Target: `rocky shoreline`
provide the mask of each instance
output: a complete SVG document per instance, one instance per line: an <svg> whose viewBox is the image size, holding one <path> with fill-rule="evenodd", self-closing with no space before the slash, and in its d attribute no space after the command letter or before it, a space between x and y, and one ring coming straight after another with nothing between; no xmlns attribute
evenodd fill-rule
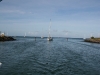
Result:
<svg viewBox="0 0 100 75"><path fill-rule="evenodd" d="M0 36L0 41L13 41L17 39L12 38L14 37L8 36Z"/></svg>
<svg viewBox="0 0 100 75"><path fill-rule="evenodd" d="M91 38L83 40L86 42L95 43L100 43L100 38Z"/></svg>

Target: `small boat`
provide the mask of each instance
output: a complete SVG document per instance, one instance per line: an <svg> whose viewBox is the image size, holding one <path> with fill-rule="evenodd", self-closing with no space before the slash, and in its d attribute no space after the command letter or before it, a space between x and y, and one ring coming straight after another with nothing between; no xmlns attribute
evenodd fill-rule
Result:
<svg viewBox="0 0 100 75"><path fill-rule="evenodd" d="M52 37L48 37L47 40L49 41L53 41L53 38Z"/></svg>
<svg viewBox="0 0 100 75"><path fill-rule="evenodd" d="M44 38L42 34L41 39L43 39ZM43 33L43 28L42 31Z"/></svg>
<svg viewBox="0 0 100 75"><path fill-rule="evenodd" d="M42 39L45 37L41 36Z"/></svg>
<svg viewBox="0 0 100 75"><path fill-rule="evenodd" d="M26 37L26 33L25 32L24 37Z"/></svg>

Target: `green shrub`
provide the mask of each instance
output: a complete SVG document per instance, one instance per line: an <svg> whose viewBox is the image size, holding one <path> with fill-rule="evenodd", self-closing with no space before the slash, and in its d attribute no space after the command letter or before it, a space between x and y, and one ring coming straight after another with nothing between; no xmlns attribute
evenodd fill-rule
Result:
<svg viewBox="0 0 100 75"><path fill-rule="evenodd" d="M93 35L91 38L92 39L94 39Z"/></svg>

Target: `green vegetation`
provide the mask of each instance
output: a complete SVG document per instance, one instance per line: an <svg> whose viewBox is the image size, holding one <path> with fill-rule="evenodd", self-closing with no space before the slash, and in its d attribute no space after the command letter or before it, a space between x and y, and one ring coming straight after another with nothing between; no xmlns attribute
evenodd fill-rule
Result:
<svg viewBox="0 0 100 75"><path fill-rule="evenodd" d="M93 35L91 38L92 39L94 39Z"/></svg>

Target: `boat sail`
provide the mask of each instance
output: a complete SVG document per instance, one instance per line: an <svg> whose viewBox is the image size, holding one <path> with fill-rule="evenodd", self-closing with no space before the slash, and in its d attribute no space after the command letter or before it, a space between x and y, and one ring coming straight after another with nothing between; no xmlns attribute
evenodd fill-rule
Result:
<svg viewBox="0 0 100 75"><path fill-rule="evenodd" d="M41 38L43 39L44 38L42 34ZM43 33L43 28L42 31Z"/></svg>
<svg viewBox="0 0 100 75"><path fill-rule="evenodd" d="M49 31L49 35L47 39L49 41L53 41L53 39L50 35L51 24L51 20L50 18L50 22Z"/></svg>

